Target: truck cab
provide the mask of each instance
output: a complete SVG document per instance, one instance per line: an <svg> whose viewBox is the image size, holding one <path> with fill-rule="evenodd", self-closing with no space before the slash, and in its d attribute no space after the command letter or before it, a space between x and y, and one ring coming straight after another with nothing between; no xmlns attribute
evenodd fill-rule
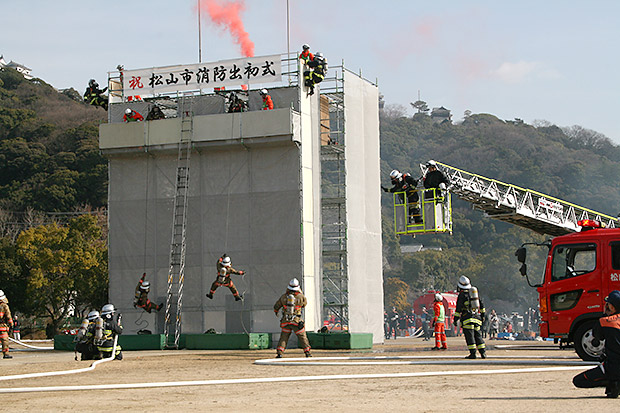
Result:
<svg viewBox="0 0 620 413"><path fill-rule="evenodd" d="M603 314L604 299L612 290L620 290L620 229L611 228L605 229L598 221L583 220L578 222L582 231L556 237L546 243L525 243L516 251L517 258L522 263L521 274L527 277L528 282L531 286L536 287L539 294L540 326L540 335L546 338L551 337L562 345L574 345L576 351L583 360L600 360L605 345L592 337L592 327ZM547 247L548 249L543 277L537 282L532 283L527 274L526 251L527 246Z"/></svg>

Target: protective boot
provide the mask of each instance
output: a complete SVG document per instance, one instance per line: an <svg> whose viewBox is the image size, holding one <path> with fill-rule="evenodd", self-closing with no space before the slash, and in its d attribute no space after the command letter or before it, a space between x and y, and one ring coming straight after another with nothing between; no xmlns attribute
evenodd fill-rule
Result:
<svg viewBox="0 0 620 413"><path fill-rule="evenodd" d="M620 382L616 381L610 381L606 387L606 397L609 398L618 398L620 391Z"/></svg>
<svg viewBox="0 0 620 413"><path fill-rule="evenodd" d="M484 349L480 349L482 350L479 350L481 358L484 359L486 359L486 351Z"/></svg>
<svg viewBox="0 0 620 413"><path fill-rule="evenodd" d="M237 295L236 297L235 295L235 299L236 301L240 301L242 300L242 296L241 295Z"/></svg>
<svg viewBox="0 0 620 413"><path fill-rule="evenodd" d="M470 350L470 354L464 358L468 359L476 359L476 350Z"/></svg>
<svg viewBox="0 0 620 413"><path fill-rule="evenodd" d="M213 299L213 295L210 291L210 293L207 293L206 296L207 297L210 299Z"/></svg>
<svg viewBox="0 0 620 413"><path fill-rule="evenodd" d="M11 359L14 358L10 355L9 354L7 351L5 354L4 352L3 359ZM617 398L617 395L616 396Z"/></svg>
<svg viewBox="0 0 620 413"><path fill-rule="evenodd" d="M305 352L306 359L307 358L313 357L312 356L312 355L310 351L309 351Z"/></svg>

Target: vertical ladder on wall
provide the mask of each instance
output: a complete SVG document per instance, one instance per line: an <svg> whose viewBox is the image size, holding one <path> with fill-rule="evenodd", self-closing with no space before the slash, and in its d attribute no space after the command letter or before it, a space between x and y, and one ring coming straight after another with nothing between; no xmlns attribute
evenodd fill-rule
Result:
<svg viewBox="0 0 620 413"><path fill-rule="evenodd" d="M170 262L167 286L167 293L165 319L165 338L166 348L173 349L178 349L181 330L181 317L183 293L185 264L188 191L190 179L190 159L192 143L193 125L193 116L191 104L192 100L184 96L181 101L181 136L178 148L176 183L173 212L173 222L170 252ZM176 293L176 308L174 309L175 317L173 318L173 308L174 296L173 292L175 284L177 288Z"/></svg>

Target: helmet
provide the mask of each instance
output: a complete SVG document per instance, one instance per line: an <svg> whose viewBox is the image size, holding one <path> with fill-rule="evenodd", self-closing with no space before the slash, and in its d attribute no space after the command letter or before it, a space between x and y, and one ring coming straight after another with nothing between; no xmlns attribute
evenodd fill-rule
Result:
<svg viewBox="0 0 620 413"><path fill-rule="evenodd" d="M96 83L95 79L90 79L89 82L89 86L92 86L97 85L97 81Z"/></svg>
<svg viewBox="0 0 620 413"><path fill-rule="evenodd" d="M4 294L3 290L0 290L0 301L2 301L6 299L6 295Z"/></svg>
<svg viewBox="0 0 620 413"><path fill-rule="evenodd" d="M100 317L100 313L98 311L94 310L93 310L88 313L87 318L90 321L94 321L98 318Z"/></svg>
<svg viewBox="0 0 620 413"><path fill-rule="evenodd" d="M459 279L458 283L458 287L463 290L467 290L471 289L471 284L469 278L465 276L461 276Z"/></svg>
<svg viewBox="0 0 620 413"><path fill-rule="evenodd" d="M321 52L317 52L315 55L315 57L321 59L323 58L323 54Z"/></svg>
<svg viewBox="0 0 620 413"><path fill-rule="evenodd" d="M443 297L440 293L436 293L435 296L435 301L439 302L442 301L443 301Z"/></svg>
<svg viewBox="0 0 620 413"><path fill-rule="evenodd" d="M263 88L263 89L260 90L260 93L264 95L268 94L268 90Z"/></svg>
<svg viewBox="0 0 620 413"><path fill-rule="evenodd" d="M401 173L397 170L392 170L390 174L390 178L393 179L400 179L402 177L402 173Z"/></svg>
<svg viewBox="0 0 620 413"><path fill-rule="evenodd" d="M226 267L230 267L231 265L231 261L230 257L226 256L227 257L224 257L222 261L222 265Z"/></svg>
<svg viewBox="0 0 620 413"><path fill-rule="evenodd" d="M436 169L437 165L436 162L433 160L429 160L426 165L428 167L435 167Z"/></svg>
<svg viewBox="0 0 620 413"><path fill-rule="evenodd" d="M115 312L116 311L113 304L107 304L103 306L101 312L101 316L113 315Z"/></svg>
<svg viewBox="0 0 620 413"><path fill-rule="evenodd" d="M300 284L297 278L293 278L289 283L288 287L288 290L294 291L301 292Z"/></svg>
<svg viewBox="0 0 620 413"><path fill-rule="evenodd" d="M303 50L307 50L311 48L310 47L308 44L303 44L302 47Z"/></svg>
<svg viewBox="0 0 620 413"><path fill-rule="evenodd" d="M128 115L132 113L132 110L129 108L128 107L125 111L125 115L126 114Z"/></svg>
<svg viewBox="0 0 620 413"><path fill-rule="evenodd" d="M150 288L150 282L148 281L143 281L140 287L141 290L146 290L147 292Z"/></svg>

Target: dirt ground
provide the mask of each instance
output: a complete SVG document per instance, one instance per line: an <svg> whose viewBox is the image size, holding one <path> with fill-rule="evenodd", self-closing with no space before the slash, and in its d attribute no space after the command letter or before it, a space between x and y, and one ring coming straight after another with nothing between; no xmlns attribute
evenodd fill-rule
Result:
<svg viewBox="0 0 620 413"><path fill-rule="evenodd" d="M549 412L612 411L620 407L620 399L605 399L603 389L576 389L570 380L585 367L577 370L483 375L443 375L427 377L374 378L225 384L114 390L91 390L2 394L2 412L47 411L193 411L272 412L293 409L297 412L326 411L351 411L374 412L379 410L424 412L475 411ZM124 351L124 360L104 363L89 372L59 376L0 381L1 388L186 381L351 374L365 374L507 369L547 366L506 366L486 364L448 365L401 365L289 366L255 365L254 360L274 357L275 350L241 351L182 351ZM0 360L0 376L28 373L64 370L87 367L93 362L76 362L69 352L28 352L15 349L12 360ZM314 357L435 356L430 350L431 342L408 338L399 338L365 351L313 350ZM503 359L507 356L516 359L535 356L577 360L573 350L559 350L553 343L489 341L488 361ZM462 337L448 338L449 351L440 352L440 356L465 356L467 351ZM300 349L290 349L284 358L304 356ZM506 349L495 346L514 345L521 347Z"/></svg>

